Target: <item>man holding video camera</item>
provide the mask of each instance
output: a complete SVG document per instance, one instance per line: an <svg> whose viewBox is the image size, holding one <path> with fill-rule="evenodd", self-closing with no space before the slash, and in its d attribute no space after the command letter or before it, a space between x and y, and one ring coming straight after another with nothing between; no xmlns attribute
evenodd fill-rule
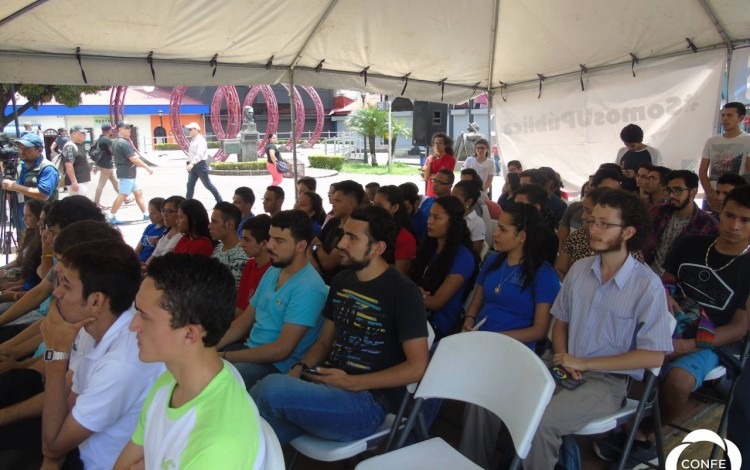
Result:
<svg viewBox="0 0 750 470"><path fill-rule="evenodd" d="M6 169L2 185L3 190L17 192L18 210L16 219L19 232L25 228L23 221L23 206L26 198L40 199L51 202L57 199L58 193L57 189L59 174L54 164L44 157L44 144L41 138L35 134L28 134L15 141L18 147L21 164L17 179L13 181Z"/></svg>

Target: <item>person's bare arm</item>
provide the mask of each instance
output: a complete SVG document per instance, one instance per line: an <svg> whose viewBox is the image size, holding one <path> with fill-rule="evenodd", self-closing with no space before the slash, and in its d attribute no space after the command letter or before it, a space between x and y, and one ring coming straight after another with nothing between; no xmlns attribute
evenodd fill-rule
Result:
<svg viewBox="0 0 750 470"><path fill-rule="evenodd" d="M31 289L5 312L0 315L0 326L5 325L19 318L40 306L42 302L52 294L53 286L50 281L44 278L38 285Z"/></svg>
<svg viewBox="0 0 750 470"><path fill-rule="evenodd" d="M121 452L114 466L114 470L131 470L135 468L140 468L144 466L144 459L145 455L143 446L137 445L131 440Z"/></svg>
<svg viewBox="0 0 750 470"><path fill-rule="evenodd" d="M43 403L43 392L28 399L4 408L0 408L0 427L5 426L20 421L41 416Z"/></svg>
<svg viewBox="0 0 750 470"><path fill-rule="evenodd" d="M246 337L255 321L255 309L250 303L241 315L234 319L225 334L217 345L217 349L221 349L232 343L240 340Z"/></svg>
<svg viewBox="0 0 750 470"><path fill-rule="evenodd" d="M50 196L41 192L38 188L33 188L25 186L10 180L5 180L1 183L4 190L18 192L22 194L27 197L48 201Z"/></svg>
<svg viewBox="0 0 750 470"><path fill-rule="evenodd" d="M700 182L704 192L706 198L712 206L715 201L716 197L715 190L712 188L708 174L708 170L710 165L710 159L702 158L700 164L698 173Z"/></svg>
<svg viewBox="0 0 750 470"><path fill-rule="evenodd" d="M297 346L309 329L307 326L285 323L281 330L280 334L276 341L263 345L251 348L233 351L229 351L224 354L224 358L231 362L247 362L265 364L278 362L286 360L292 355Z"/></svg>
<svg viewBox="0 0 750 470"><path fill-rule="evenodd" d="M563 281L569 270L571 266L571 260L569 255L564 250L560 250L556 259L555 264L555 269L561 282Z"/></svg>
<svg viewBox="0 0 750 470"><path fill-rule="evenodd" d="M315 343L310 347L302 359L303 363L310 367L315 367L328 358L334 341L336 331L334 322L328 319L325 319L319 336ZM295 366L287 373L292 376L299 377L301 370L301 366Z"/></svg>
<svg viewBox="0 0 750 470"><path fill-rule="evenodd" d="M147 171L150 175L153 174L153 170L140 159L137 155L132 155L134 156L129 157L130 162L134 164L135 166L143 168Z"/></svg>
<svg viewBox="0 0 750 470"><path fill-rule="evenodd" d="M465 283L464 276L459 274L448 274L435 293L429 293L423 290L424 301L426 308L431 311L436 311L441 309Z"/></svg>

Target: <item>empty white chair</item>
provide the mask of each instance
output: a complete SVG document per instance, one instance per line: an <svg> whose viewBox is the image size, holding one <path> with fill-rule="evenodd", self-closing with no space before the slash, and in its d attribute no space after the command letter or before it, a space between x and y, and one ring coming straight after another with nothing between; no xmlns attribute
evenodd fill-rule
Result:
<svg viewBox="0 0 750 470"><path fill-rule="evenodd" d="M520 465L520 459L526 458L531 446L531 442L546 407L554 390L554 380L544 363L525 345L502 334L476 331L449 336L441 340L415 395L416 402L400 438L400 446L414 425L423 401L429 398L439 398L457 400L478 405L488 410L501 419L511 435L516 451L514 466ZM440 438L434 438L361 462L356 468L361 470L384 469L442 469L479 468Z"/></svg>

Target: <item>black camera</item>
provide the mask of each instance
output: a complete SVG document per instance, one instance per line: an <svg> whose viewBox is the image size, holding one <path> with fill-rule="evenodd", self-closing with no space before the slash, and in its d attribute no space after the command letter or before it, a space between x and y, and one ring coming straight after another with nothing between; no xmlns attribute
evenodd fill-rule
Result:
<svg viewBox="0 0 750 470"><path fill-rule="evenodd" d="M17 146L5 133L0 133L0 162L2 163L3 171L3 179L11 179L15 180L17 177L17 167L19 155L19 151Z"/></svg>

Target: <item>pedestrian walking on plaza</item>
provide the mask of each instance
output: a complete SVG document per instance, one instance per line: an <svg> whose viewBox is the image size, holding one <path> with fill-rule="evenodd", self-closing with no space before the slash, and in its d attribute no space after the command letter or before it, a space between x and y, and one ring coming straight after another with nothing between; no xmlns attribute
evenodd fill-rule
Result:
<svg viewBox="0 0 750 470"><path fill-rule="evenodd" d="M276 134L270 134L269 136L268 143L265 148L265 152L267 159L267 163L266 165L268 170L271 174L273 179L271 185L276 186L280 185L283 179L283 175L277 170L277 161L281 156L276 144L278 139Z"/></svg>
<svg viewBox="0 0 750 470"><path fill-rule="evenodd" d="M186 127L188 130L191 141L188 152L188 163L186 169L188 173L187 190L186 199L193 199L195 186L198 179L200 179L205 188L211 192L217 203L223 202L219 192L209 178L208 155L208 149L206 139L201 133L201 129L199 124L195 122L191 122Z"/></svg>
<svg viewBox="0 0 750 470"><path fill-rule="evenodd" d="M125 121L121 121L117 123L118 132L118 136L113 143L112 152L117 176L119 180L119 193L112 206L109 219L109 222L114 225L120 225L123 223L116 218L116 214L128 195L133 194L137 204L141 211L143 220L149 220L146 207L141 188L137 185L136 181L137 167L143 167L150 175L154 173L139 157L136 153L130 139L132 124Z"/></svg>

